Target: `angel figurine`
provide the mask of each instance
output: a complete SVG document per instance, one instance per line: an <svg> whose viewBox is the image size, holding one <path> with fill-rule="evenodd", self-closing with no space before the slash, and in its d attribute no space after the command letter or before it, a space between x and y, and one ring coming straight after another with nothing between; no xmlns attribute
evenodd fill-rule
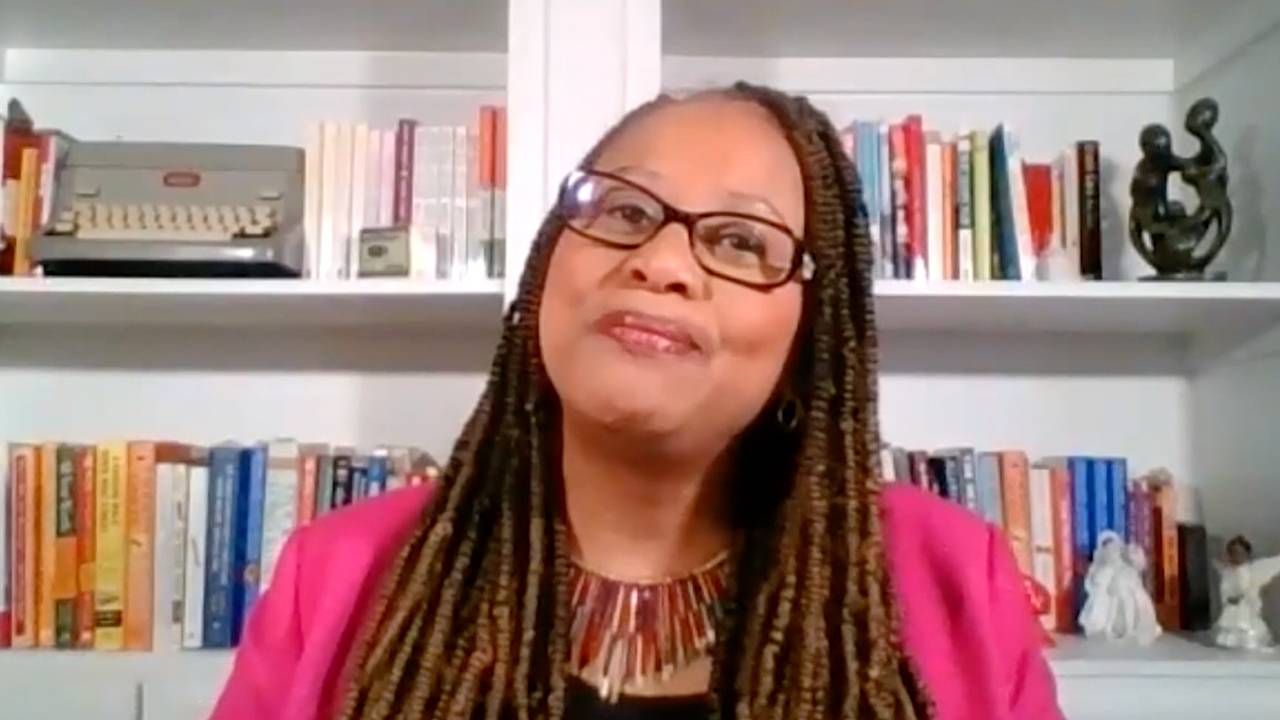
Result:
<svg viewBox="0 0 1280 720"><path fill-rule="evenodd" d="M1214 626L1214 642L1220 646L1233 649L1256 650L1272 649L1274 645L1272 635L1262 616L1262 589L1273 579L1280 575L1280 556L1256 560L1252 560L1252 546L1243 536L1237 536L1227 544L1227 563L1215 562L1220 572L1220 592L1224 608Z"/></svg>
<svg viewBox="0 0 1280 720"><path fill-rule="evenodd" d="M1153 642L1162 632L1156 618L1154 604L1143 582L1142 574L1146 566L1145 554L1139 546L1133 544L1126 546L1121 537L1113 531L1104 531L1099 536L1098 546L1085 579L1085 589L1088 596L1080 615L1079 622L1087 638L1101 637L1111 640L1134 640L1143 645Z"/></svg>

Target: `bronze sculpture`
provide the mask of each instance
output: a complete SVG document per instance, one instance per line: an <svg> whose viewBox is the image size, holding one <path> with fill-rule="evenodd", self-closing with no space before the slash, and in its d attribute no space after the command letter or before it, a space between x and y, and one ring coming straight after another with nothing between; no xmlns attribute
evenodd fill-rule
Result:
<svg viewBox="0 0 1280 720"><path fill-rule="evenodd" d="M1187 114L1185 128L1201 143L1197 154L1184 158L1173 152L1171 134L1165 126L1158 124L1147 125L1141 132L1142 159L1136 165L1130 189L1132 203L1129 222L1130 240L1141 256L1157 271L1156 280L1204 280L1206 268L1223 248L1232 228L1233 210L1228 194L1227 154L1212 132L1218 120L1219 108L1214 99L1207 98L1196 101ZM1194 213L1189 214L1183 203L1168 198L1168 176L1174 171L1195 190L1200 204ZM1207 235L1211 230L1215 233L1203 249ZM1209 279L1224 279L1221 273Z"/></svg>

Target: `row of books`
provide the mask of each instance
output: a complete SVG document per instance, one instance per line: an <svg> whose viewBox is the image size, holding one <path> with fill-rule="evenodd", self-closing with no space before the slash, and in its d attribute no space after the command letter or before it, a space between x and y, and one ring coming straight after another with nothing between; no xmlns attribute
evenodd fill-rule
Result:
<svg viewBox="0 0 1280 720"><path fill-rule="evenodd" d="M148 650L155 648L219 648L236 646L245 619L271 576L287 535L325 512L401 487L433 482L440 471L428 453L408 447L380 447L369 452L284 439L244 445L229 443L208 447L169 442L134 441L84 445L66 443L10 444L0 533L8 540L0 564L0 647Z"/></svg>
<svg viewBox="0 0 1280 720"><path fill-rule="evenodd" d="M1100 145L1095 141L1079 141L1051 163L1028 162L1022 154L1016 132L1002 123L993 132L975 131L949 136L925 128L921 115L911 115L899 123L856 121L841 132L843 144L862 180L877 277L934 281L1033 280L1066 281L1102 279L1100 161Z"/></svg>
<svg viewBox="0 0 1280 720"><path fill-rule="evenodd" d="M1024 451L981 452L968 447L928 451L886 446L880 460L885 481L914 484L964 506L1004 532L1021 572L1036 582L1047 600L1040 618L1046 630L1065 634L1078 631L1078 616L1084 602L1084 580L1101 532L1109 530L1142 549L1147 559L1144 580L1155 604L1159 622L1167 630L1205 630L1210 622L1206 536L1202 527L1179 523L1179 489L1165 470L1131 478L1126 458L1078 456L1045 458L1032 462Z"/></svg>
<svg viewBox="0 0 1280 720"><path fill-rule="evenodd" d="M51 218L56 176L74 139L56 130L38 129L16 100L10 100L6 115L0 116L3 130L0 134L0 275L31 275L30 246L32 237Z"/></svg>
<svg viewBox="0 0 1280 720"><path fill-rule="evenodd" d="M429 126L412 119L400 119L394 128L375 128L363 123L320 122L308 124L305 133L305 224L310 276L327 279L353 278L361 276L359 239L365 228L401 228L409 233L407 275L428 279L456 279L498 277L502 275L505 226L506 161L506 112L504 107L483 105L470 125Z"/></svg>

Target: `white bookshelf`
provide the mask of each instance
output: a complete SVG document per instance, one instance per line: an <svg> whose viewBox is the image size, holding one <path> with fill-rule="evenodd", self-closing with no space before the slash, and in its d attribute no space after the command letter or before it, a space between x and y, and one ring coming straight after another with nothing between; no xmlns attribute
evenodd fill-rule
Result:
<svg viewBox="0 0 1280 720"><path fill-rule="evenodd" d="M783 11L767 0L525 0L468 2L394 0L367 7L337 0L291 0L268 9L247 0L223 2L215 18L195 4L113 0L88 10L61 0L6 8L0 30L0 95L20 97L41 125L63 127L79 137L300 144L307 120L330 119L388 125L402 115L446 124L467 121L481 102L507 102L511 118L507 279L464 283L109 280L95 279L0 280L0 441L165 436L199 442L289 435L346 444L415 443L444 456L483 387L495 339L528 244L563 174L618 113L662 89L683 91L743 78L806 94L838 122L919 113L941 131L1013 124L1029 157L1046 159L1081 137L1101 139L1104 157L1106 273L1118 282L1083 284L878 282L876 289L882 372L881 423L886 440L915 447L1020 447L1034 456L1081 452L1128 456L1135 472L1163 465L1198 491L1201 515L1215 535L1247 532L1260 552L1280 552L1280 487L1270 469L1280 466L1280 282L1280 223L1280 139L1269 125L1280 108L1270 88L1280 70L1280 4L1261 1L974 0L963 4L892 0L840 3L800 0ZM1142 124L1159 120L1177 129L1187 104L1208 93L1224 104L1220 132L1231 156L1237 227L1220 264L1236 282L1203 285L1137 283L1148 272L1124 242L1128 179ZM1151 648L1109 648L1066 637L1050 656L1071 719L1280 717L1280 662L1217 651L1168 636ZM124 654L0 652L0 690L22 717L179 718L206 713L231 662L228 652Z"/></svg>

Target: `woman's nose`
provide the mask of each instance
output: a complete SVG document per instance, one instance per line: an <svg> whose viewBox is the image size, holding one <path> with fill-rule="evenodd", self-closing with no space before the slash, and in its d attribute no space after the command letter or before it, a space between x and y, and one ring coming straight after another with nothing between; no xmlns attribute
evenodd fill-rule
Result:
<svg viewBox="0 0 1280 720"><path fill-rule="evenodd" d="M630 252L624 264L624 271L629 282L654 292L663 293L676 293L688 298L696 297L704 290L707 279L706 273L701 269L692 253L688 231L684 225L672 222L661 228L657 234L646 243Z"/></svg>

